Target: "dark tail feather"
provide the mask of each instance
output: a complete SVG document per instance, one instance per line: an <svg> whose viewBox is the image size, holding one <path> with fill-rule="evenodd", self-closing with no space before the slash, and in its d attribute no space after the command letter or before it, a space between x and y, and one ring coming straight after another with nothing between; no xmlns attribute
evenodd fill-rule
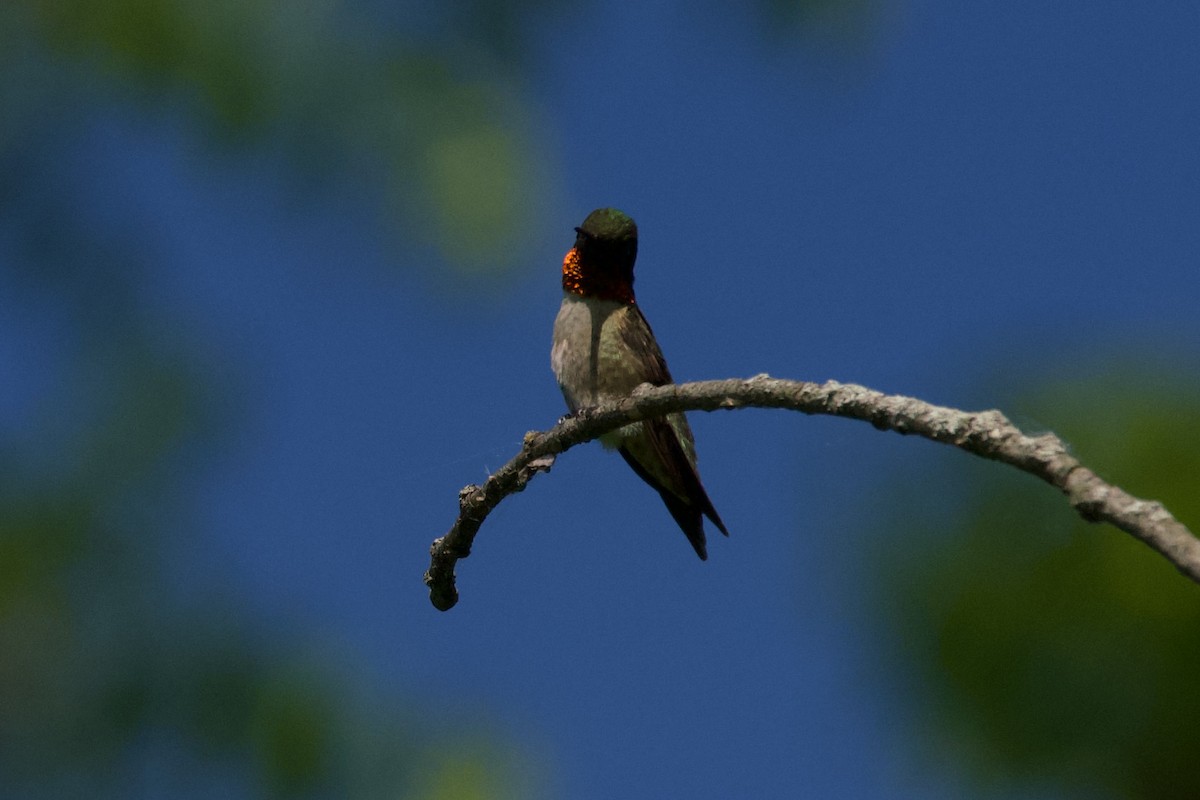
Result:
<svg viewBox="0 0 1200 800"><path fill-rule="evenodd" d="M706 538L703 526L703 516L700 509L687 503L668 491L659 491L660 495L669 512L686 536L701 560L707 560Z"/></svg>
<svg viewBox="0 0 1200 800"><path fill-rule="evenodd" d="M729 533L712 504L702 486L700 488L704 504L702 508L704 514L713 522L723 535L729 538Z"/></svg>
<svg viewBox="0 0 1200 800"><path fill-rule="evenodd" d="M701 505L695 505L679 497L669 490L661 486L623 446L618 451L638 476L658 492L669 512L687 537L701 560L707 560L706 538L703 526L703 517L707 516L725 536L729 536L727 529L717 513L698 478L693 471L690 476L694 482L692 488L694 496L700 499Z"/></svg>

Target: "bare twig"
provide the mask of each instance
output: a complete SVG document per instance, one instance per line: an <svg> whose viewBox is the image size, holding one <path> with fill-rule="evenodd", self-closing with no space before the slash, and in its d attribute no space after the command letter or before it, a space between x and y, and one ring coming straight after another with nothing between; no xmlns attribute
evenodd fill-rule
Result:
<svg viewBox="0 0 1200 800"><path fill-rule="evenodd" d="M430 569L424 574L433 606L446 611L458 601L454 571L457 560L468 556L477 531L488 514L506 496L522 490L538 471L548 471L557 454L625 424L674 412L752 407L779 408L865 420L882 430L921 436L1027 471L1062 491L1076 511L1087 521L1111 523L1157 550L1185 575L1200 584L1200 541L1158 502L1140 500L1099 478L1070 454L1056 435L1027 436L998 411L966 412L902 396L888 395L856 385L832 382L817 384L759 377L651 387L645 384L627 398L587 409L543 432L527 432L521 452L480 486L470 485L459 492L460 514L449 532L432 543Z"/></svg>

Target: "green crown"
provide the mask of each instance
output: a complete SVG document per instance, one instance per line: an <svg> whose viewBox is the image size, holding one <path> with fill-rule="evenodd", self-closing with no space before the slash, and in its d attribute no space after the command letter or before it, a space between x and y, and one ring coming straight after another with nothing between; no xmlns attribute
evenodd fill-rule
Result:
<svg viewBox="0 0 1200 800"><path fill-rule="evenodd" d="M588 215L580 227L581 231L590 236L600 240L615 242L637 240L637 226L631 218L620 210L613 208L601 208L595 210Z"/></svg>

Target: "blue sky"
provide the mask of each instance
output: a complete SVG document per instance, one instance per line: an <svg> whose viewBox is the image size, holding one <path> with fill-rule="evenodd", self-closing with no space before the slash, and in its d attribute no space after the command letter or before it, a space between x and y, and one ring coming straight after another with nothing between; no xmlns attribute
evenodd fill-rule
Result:
<svg viewBox="0 0 1200 800"><path fill-rule="evenodd" d="M710 536L708 563L699 562L654 493L598 444L576 449L492 514L459 571L460 605L443 615L430 607L421 580L430 541L453 523L458 488L483 479L515 453L525 430L549 427L565 410L548 365L550 328L560 299L559 264L581 219L595 206L617 205L639 222L638 296L678 381L752 375L853 382L963 408L1002 403L978 389L1076 369L1083 378L1117 359L1154 357L1194 374L1200 349L1200 148L1200 11L1188 3L888 3L862 49L822 62L784 39L765 47L755 21L675 3L595 4L534 23L527 87L555 192L523 272L484 293L434 262L403 270L362 205L321 198L296 205L274 168L247 159L215 168L180 121L117 107L66 150L64 173L82 177L80 212L92 225L133 230L157 265L143 287L154 308L232 390L233 433L181 491L195 517L180 526L170 559L182 592L218 590L244 600L266 627L290 630L328 657L453 726L482 720L531 760L550 797L960 797L964 780L951 765L921 761L906 740L912 719L862 616L861 526L881 512L888 475L966 456L848 422L761 411L693 416L703 477L732 537Z"/></svg>

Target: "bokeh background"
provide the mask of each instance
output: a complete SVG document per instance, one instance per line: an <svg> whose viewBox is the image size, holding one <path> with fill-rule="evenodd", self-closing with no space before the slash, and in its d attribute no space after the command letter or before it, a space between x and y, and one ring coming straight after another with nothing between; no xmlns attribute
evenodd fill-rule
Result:
<svg viewBox="0 0 1200 800"><path fill-rule="evenodd" d="M1000 407L1029 431L1056 430L1093 469L1200 528L1200 8L1182 2L871 0L700 2L269 0L8 0L0 5L0 797L660 798L801 797L1192 798L1200 795L1199 589L1125 534L1080 522L1051 489L1007 468L850 422L763 411L693 416L706 486L733 534L699 563L652 491L596 444L572 451L490 517L458 575L463 601L444 615L430 607L421 578L430 541L453 522L458 490L511 458L526 430L548 427L565 410L547 364L562 254L592 207L618 205L640 223L639 297L679 380L756 375L848 381L969 409Z"/></svg>

